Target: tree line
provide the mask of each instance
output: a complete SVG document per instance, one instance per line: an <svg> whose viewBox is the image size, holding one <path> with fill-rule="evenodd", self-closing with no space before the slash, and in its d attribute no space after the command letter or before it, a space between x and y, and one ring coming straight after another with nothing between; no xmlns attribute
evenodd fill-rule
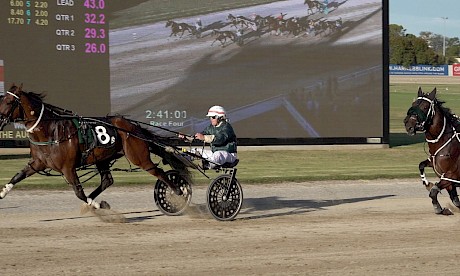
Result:
<svg viewBox="0 0 460 276"><path fill-rule="evenodd" d="M390 64L402 65L406 67L419 64L434 65L440 65L457 63L456 58L460 57L460 41L458 37L451 38L445 37L445 55L443 55L444 49L444 36L427 31L420 32L419 37L412 34L407 34L403 26L395 24L389 24L389 44L390 48L389 52Z"/></svg>

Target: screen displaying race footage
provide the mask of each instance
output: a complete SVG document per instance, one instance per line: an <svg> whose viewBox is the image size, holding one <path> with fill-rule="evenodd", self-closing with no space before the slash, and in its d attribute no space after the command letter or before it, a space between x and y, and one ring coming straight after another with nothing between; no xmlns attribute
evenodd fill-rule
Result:
<svg viewBox="0 0 460 276"><path fill-rule="evenodd" d="M251 1L235 0L230 4L224 0L165 1L149 0L59 0L41 1L14 0L1 2L0 51L1 83L5 90L13 83L22 83L24 90L45 93L47 102L73 111L80 116L104 116L110 114L121 114L130 119L144 123L161 135L170 136L169 130L190 134L201 131L208 125L207 110L214 105L222 105L239 138L256 143L260 141L300 144L319 139L374 138L381 142L386 135L385 124L388 115L385 106L383 53L384 43L384 0L331 0ZM10 134L3 133L1 139L15 138L16 124Z"/></svg>

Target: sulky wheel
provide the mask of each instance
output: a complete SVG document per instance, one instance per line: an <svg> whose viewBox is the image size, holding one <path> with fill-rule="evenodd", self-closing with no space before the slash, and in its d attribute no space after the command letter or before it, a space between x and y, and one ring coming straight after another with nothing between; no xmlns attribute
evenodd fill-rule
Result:
<svg viewBox="0 0 460 276"><path fill-rule="evenodd" d="M166 177L174 183L180 187L183 193L182 195L178 195L164 182L160 180L157 180L154 190L154 199L155 203L161 212L167 215L173 216L182 214L189 205L191 201L192 195L192 189L190 184L181 176L179 172L174 170L166 171Z"/></svg>
<svg viewBox="0 0 460 276"><path fill-rule="evenodd" d="M232 176L226 174L225 175L221 175L212 181L208 188L207 195L207 205L209 210L214 217L218 220L225 221L234 219L237 215L242 207L243 195L242 189L240 184L236 178L233 179L232 183L230 183Z"/></svg>

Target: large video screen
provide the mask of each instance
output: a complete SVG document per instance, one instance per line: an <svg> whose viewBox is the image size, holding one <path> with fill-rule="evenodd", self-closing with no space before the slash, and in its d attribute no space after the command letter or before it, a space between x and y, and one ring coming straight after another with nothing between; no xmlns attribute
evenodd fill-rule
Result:
<svg viewBox="0 0 460 276"><path fill-rule="evenodd" d="M13 83L23 83L23 90L45 93L47 102L72 111L84 117L120 114L130 119L151 125L160 134L170 135L164 129L190 134L201 131L209 122L205 115L210 106L221 105L226 109L228 117L243 144L290 144L368 142L385 143L388 135L388 108L384 59L387 0L353 0L229 1L196 0L192 1L124 0L0 0L0 90L6 90ZM0 133L0 141L28 137L17 123Z"/></svg>

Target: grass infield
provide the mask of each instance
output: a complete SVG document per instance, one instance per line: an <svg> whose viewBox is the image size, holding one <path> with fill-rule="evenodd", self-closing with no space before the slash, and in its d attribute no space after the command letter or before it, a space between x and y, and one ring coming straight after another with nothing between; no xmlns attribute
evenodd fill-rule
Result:
<svg viewBox="0 0 460 276"><path fill-rule="evenodd" d="M296 182L330 180L369 180L381 178L392 179L418 177L418 163L427 158L427 147L422 133L414 137L410 137L405 133L402 121L416 94L419 85L413 84L390 84L390 148L374 147L356 150L345 147L322 147L318 149L284 150L275 150L239 151L240 160L237 177L242 185L248 184L269 183ZM72 190L65 182L64 178L60 176L49 176L35 175L24 180L14 188L23 189L37 188L44 189L53 189L60 188ZM0 155L0 183L6 183L21 169L26 165L29 159L27 155L17 155ZM128 172L120 171L113 171L116 186L148 185L152 187L157 179L143 171ZM439 92L438 97L446 102L446 106L451 108L455 112L455 106L460 106L460 85L427 84L422 86L424 91L430 91L436 86ZM194 170L194 185L206 185L211 181ZM125 158L121 158L112 168L129 169L130 165ZM84 183L84 187L93 187L99 184L99 175ZM431 170L427 170L427 177L434 177ZM209 172L211 179L218 175L213 172ZM157 157L153 157L156 163L160 161ZM89 176L84 176L82 182L87 180Z"/></svg>

